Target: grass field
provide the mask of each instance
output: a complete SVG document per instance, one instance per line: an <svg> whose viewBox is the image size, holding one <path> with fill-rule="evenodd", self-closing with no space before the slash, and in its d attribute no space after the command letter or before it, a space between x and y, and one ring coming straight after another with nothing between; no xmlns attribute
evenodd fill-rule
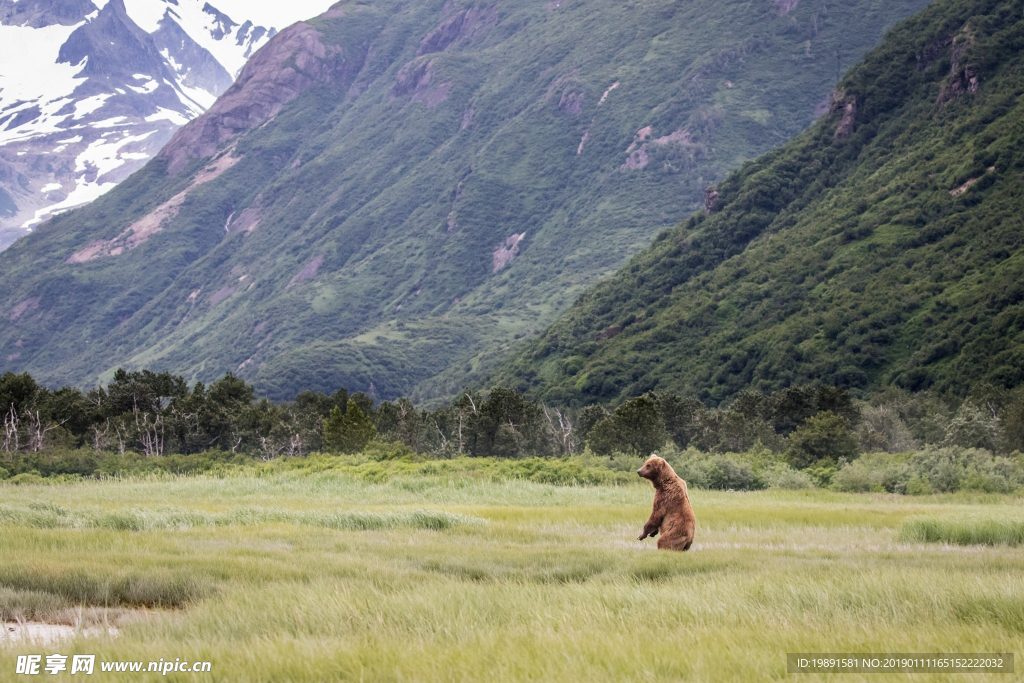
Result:
<svg viewBox="0 0 1024 683"><path fill-rule="evenodd" d="M1024 637L1024 550L1018 542L1023 515L1020 497L977 495L908 497L816 491L743 493L692 491L699 531L692 552L669 555L635 539L649 511L652 491L642 482L626 486L563 487L527 482L415 476L375 484L335 473L281 473L258 476L106 480L54 486L0 486L0 610L3 620L117 626L120 638L85 638L59 647L0 646L0 680L13 680L17 654L98 654L100 660L203 660L213 662L212 675L170 674L165 680L299 681L304 680L413 681L417 680L542 681L757 680L785 678L786 652L1015 652L1020 659ZM842 680L887 680L874 674L842 676ZM112 680L145 680L145 675L106 674ZM951 680L963 677L918 675L915 680Z"/></svg>

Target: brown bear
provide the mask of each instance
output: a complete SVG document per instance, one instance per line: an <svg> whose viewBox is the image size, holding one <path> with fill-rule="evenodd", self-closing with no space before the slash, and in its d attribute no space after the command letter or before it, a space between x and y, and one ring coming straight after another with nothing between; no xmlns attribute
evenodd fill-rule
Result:
<svg viewBox="0 0 1024 683"><path fill-rule="evenodd" d="M661 534L657 545L658 549L685 551L689 549L694 539L696 519L688 497L687 485L664 459L653 454L637 472L639 476L651 481L656 491L651 515L638 539L641 540Z"/></svg>

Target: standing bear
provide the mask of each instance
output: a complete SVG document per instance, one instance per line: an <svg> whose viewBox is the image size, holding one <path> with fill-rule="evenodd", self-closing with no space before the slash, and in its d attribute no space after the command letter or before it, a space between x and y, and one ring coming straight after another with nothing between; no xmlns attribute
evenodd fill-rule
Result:
<svg viewBox="0 0 1024 683"><path fill-rule="evenodd" d="M664 459L653 454L637 472L640 477L650 480L656 490L652 513L638 540L642 540L661 534L657 545L658 549L685 551L689 549L694 539L696 519L688 497L687 485Z"/></svg>

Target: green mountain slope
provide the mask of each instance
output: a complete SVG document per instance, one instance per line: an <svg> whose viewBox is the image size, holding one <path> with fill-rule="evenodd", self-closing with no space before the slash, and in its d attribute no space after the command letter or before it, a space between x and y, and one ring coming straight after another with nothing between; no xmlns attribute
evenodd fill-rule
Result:
<svg viewBox="0 0 1024 683"><path fill-rule="evenodd" d="M927 5L927 0L706 0L457 2L452 0L341 2L321 18L284 31L250 61L234 87L205 115L180 131L158 158L123 185L85 209L60 217L0 255L0 370L29 371L45 383L93 384L118 366L169 369L198 380L235 372L275 399L309 388L331 391L341 385L389 397L408 393L419 399L450 393L492 368L515 340L541 331L591 285L612 274L657 234L702 206L704 189L741 163L786 141L820 115L840 69L855 62L899 19Z"/></svg>
<svg viewBox="0 0 1024 683"><path fill-rule="evenodd" d="M986 382L1013 387L1024 378L1024 2L943 0L889 32L883 43L841 81L830 115L785 146L743 166L719 186L713 210L663 234L614 277L583 296L566 315L497 374L495 378L556 402L608 401L658 388L692 393L715 402L749 386L765 390L813 380L867 391L890 384L962 394L974 383Z"/></svg>

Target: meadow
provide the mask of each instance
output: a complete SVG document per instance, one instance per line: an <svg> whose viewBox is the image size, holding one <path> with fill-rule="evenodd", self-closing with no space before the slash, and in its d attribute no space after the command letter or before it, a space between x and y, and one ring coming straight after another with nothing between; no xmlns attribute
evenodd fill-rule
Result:
<svg viewBox="0 0 1024 683"><path fill-rule="evenodd" d="M411 473L379 481L338 471L250 471L244 473L192 476L163 475L0 487L0 615L5 622L38 621L80 627L115 626L119 637L93 636L58 646L0 645L0 680L13 680L17 654L97 654L100 660L193 660L213 662L211 675L169 674L165 680L559 681L761 680L786 678L786 652L1015 652L1020 658L1024 636L1024 520L1020 496L974 493L917 496L823 491L690 491L698 517L697 540L691 553L667 554L635 539L650 510L652 492L645 482L575 486L481 476ZM157 680L160 674L106 674L113 680ZM888 680L884 674L846 675L843 680ZM952 680L955 676L919 675L919 680Z"/></svg>

